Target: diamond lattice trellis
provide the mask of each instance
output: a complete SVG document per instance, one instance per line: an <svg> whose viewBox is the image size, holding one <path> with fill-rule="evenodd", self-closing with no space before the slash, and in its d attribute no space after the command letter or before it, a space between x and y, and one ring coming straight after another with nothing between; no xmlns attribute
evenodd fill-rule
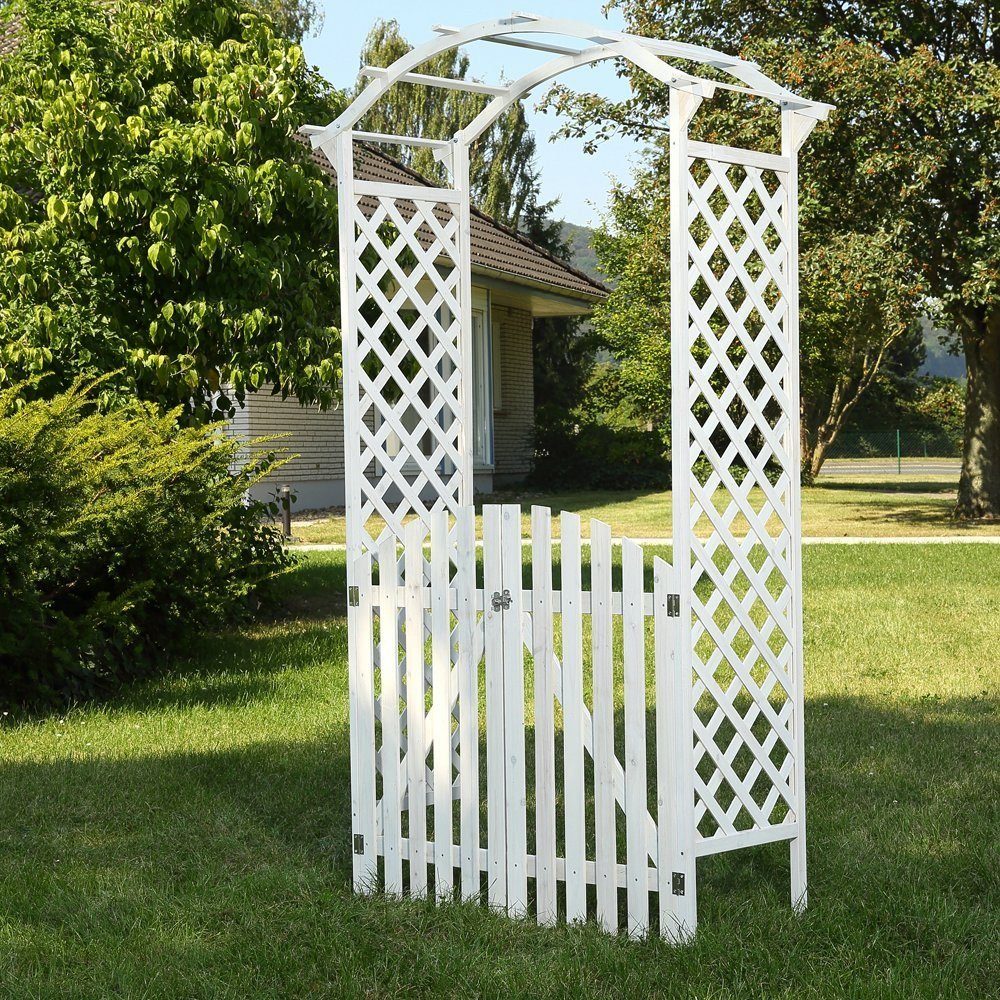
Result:
<svg viewBox="0 0 1000 1000"><path fill-rule="evenodd" d="M460 222L458 208L448 192L431 189L407 190L405 197L367 193L361 184L352 205L356 301L353 311L353 363L357 378L357 438L347 441L348 467L356 470L355 523L365 526L362 545L375 547L367 527L372 517L379 517L399 539L405 517L414 513L429 527L430 511L443 507L454 512L462 500L467 472L461 345L462 290Z"/></svg>
<svg viewBox="0 0 1000 1000"><path fill-rule="evenodd" d="M794 645L792 613L793 575L792 475L789 440L792 431L787 326L788 286L784 175L775 169L692 156L688 161L688 278L690 445L690 510L693 620L695 815L699 839L733 837L794 820L796 811L791 780L795 745L790 727L794 701L790 676Z"/></svg>

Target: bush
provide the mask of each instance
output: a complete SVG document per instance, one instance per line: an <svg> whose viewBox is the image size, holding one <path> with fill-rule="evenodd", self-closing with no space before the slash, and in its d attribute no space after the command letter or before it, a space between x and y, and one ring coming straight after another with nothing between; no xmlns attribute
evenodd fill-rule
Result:
<svg viewBox="0 0 1000 1000"><path fill-rule="evenodd" d="M88 387L79 386L50 400L26 402L17 388L0 393L0 641L0 702L12 705L70 699L95 692L162 663L165 656L201 631L232 622L251 612L266 595L271 579L290 563L277 532L263 519L270 505L247 501L247 490L273 463L271 457L252 459L233 473L242 446L217 427L177 429L177 413L164 415L139 402L123 410L99 412L90 401Z"/></svg>
<svg viewBox="0 0 1000 1000"><path fill-rule="evenodd" d="M655 432L627 426L612 426L606 423L588 422L559 435L551 431L546 435L543 449L536 438L535 466L531 478L532 485L552 489L576 488L587 489L628 489L665 488L669 486L671 473L669 458L664 455L662 438Z"/></svg>

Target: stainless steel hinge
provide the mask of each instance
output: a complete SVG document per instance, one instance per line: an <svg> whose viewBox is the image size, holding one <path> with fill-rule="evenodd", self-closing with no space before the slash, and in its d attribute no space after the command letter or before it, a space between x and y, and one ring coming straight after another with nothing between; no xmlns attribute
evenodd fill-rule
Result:
<svg viewBox="0 0 1000 1000"><path fill-rule="evenodd" d="M685 895L685 874L681 872L672 872L672 894L679 896Z"/></svg>
<svg viewBox="0 0 1000 1000"><path fill-rule="evenodd" d="M357 586L350 586L348 589L348 602L350 607L358 607L360 602L359 587Z"/></svg>
<svg viewBox="0 0 1000 1000"><path fill-rule="evenodd" d="M353 849L355 855L363 855L365 851L365 840L364 835L359 833L360 834L354 834L353 841Z"/></svg>
<svg viewBox="0 0 1000 1000"><path fill-rule="evenodd" d="M667 617L680 617L680 594L668 594L666 598Z"/></svg>
<svg viewBox="0 0 1000 1000"><path fill-rule="evenodd" d="M509 589L505 589L501 592L494 592L492 596L492 607L493 611L509 610L512 600Z"/></svg>

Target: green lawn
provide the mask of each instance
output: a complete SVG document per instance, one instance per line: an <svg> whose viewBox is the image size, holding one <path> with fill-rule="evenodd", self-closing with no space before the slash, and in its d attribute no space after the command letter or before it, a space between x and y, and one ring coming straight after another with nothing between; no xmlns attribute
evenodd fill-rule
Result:
<svg viewBox="0 0 1000 1000"><path fill-rule="evenodd" d="M820 479L819 485L803 490L803 534L808 537L871 537L934 536L957 534L1000 536L1000 523L967 525L951 520L956 494L955 477L931 476L898 481L892 477L831 476ZM597 518L609 524L615 536L625 535L636 538L663 538L671 535L671 496L669 491L579 491L560 493L543 493L523 491L499 495L492 500L522 504L526 512L532 503L549 506L554 512L565 510L577 512L584 518L583 533L589 534L589 518ZM343 543L346 535L343 516L299 519L294 526L294 534L300 541L312 543ZM761 500L755 493L750 498L757 509ZM529 514L524 513L524 530L527 535ZM373 534L378 534L379 523L372 523Z"/></svg>
<svg viewBox="0 0 1000 1000"><path fill-rule="evenodd" d="M349 781L342 553L311 554L287 580L290 617L209 641L168 677L135 685L105 705L32 720L3 720L0 742L0 997L184 997L663 996L713 1000L839 998L996 997L1000 924L1000 547L958 546L818 546L805 550L810 882L811 906L802 919L787 907L788 849L775 845L703 861L699 866L701 927L695 945L682 949L605 937L592 928L547 930L501 919L473 905L444 907L354 897L349 890Z"/></svg>

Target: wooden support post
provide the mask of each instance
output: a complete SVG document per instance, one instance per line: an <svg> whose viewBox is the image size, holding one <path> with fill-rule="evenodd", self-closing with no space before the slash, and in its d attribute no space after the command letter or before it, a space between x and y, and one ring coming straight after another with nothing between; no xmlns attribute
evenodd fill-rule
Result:
<svg viewBox="0 0 1000 1000"><path fill-rule="evenodd" d="M801 523L801 443L799 429L800 390L798 264L798 193L797 158L798 148L815 123L790 110L782 110L782 153L791 160L785 186L784 218L786 231L787 284L785 317L789 411L786 426L786 447L789 455L791 528L790 534L791 594L792 662L789 670L792 704L790 727L792 738L792 772L790 784L793 794L798 834L790 843L791 887L791 903L800 912L807 907L806 819L805 807L804 694Z"/></svg>

